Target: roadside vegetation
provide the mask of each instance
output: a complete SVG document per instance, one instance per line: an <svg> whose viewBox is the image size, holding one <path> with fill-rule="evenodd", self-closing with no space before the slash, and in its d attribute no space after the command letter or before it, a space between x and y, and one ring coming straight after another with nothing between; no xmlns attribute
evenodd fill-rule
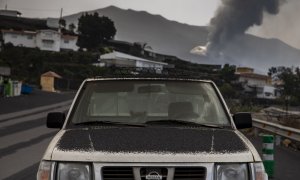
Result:
<svg viewBox="0 0 300 180"><path fill-rule="evenodd" d="M97 71L101 71L101 68L98 68L92 65L93 62L97 61L99 55L87 52L52 52L42 51L38 49L34 49L21 47L14 47L10 44L6 44L3 51L0 54L0 62L3 66L7 66L11 68L11 78L19 80L30 84L39 85L39 79L42 74L48 71L53 71L57 73L66 79L76 80L81 80L88 77L91 77L97 74Z"/></svg>

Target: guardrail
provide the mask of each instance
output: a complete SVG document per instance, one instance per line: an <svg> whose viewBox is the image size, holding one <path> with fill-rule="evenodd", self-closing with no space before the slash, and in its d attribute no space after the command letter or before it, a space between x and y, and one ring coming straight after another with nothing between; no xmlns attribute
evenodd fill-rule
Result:
<svg viewBox="0 0 300 180"><path fill-rule="evenodd" d="M253 119L253 126L257 128L265 130L278 135L300 142L300 130L298 129L293 128L289 127L283 126L282 125L269 122L257 119Z"/></svg>

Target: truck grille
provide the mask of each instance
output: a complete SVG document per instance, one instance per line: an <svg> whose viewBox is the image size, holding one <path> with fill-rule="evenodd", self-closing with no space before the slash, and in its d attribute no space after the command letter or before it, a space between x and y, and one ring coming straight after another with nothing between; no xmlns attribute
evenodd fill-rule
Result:
<svg viewBox="0 0 300 180"><path fill-rule="evenodd" d="M134 180L133 169L132 167L104 167L103 166L102 171L103 180Z"/></svg>
<svg viewBox="0 0 300 180"><path fill-rule="evenodd" d="M168 178L175 177L171 179L173 180L205 180L206 178L207 171L206 167L198 166L200 167L167 167L169 168L163 167L142 167L122 166L104 166L106 167L102 167L102 174L103 180L146 180L150 177L146 178L148 176L154 175L152 176L158 175L158 179L163 180L167 180ZM157 177L152 177L155 178Z"/></svg>
<svg viewBox="0 0 300 180"><path fill-rule="evenodd" d="M206 168L204 167L177 167L176 169L175 167L174 180L205 180L206 176Z"/></svg>
<svg viewBox="0 0 300 180"><path fill-rule="evenodd" d="M154 174L158 173L161 177L162 179L160 180L167 180L168 173L168 169L167 168L163 168L159 167L158 168L154 167L148 167L146 168L141 168L140 171L141 180L147 180L147 175L151 174L151 172Z"/></svg>

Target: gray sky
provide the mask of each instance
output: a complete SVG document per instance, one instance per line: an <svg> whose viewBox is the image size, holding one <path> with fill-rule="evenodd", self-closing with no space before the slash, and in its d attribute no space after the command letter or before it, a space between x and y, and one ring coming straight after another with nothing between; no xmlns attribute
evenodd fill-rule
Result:
<svg viewBox="0 0 300 180"><path fill-rule="evenodd" d="M60 8L64 9L63 15L67 15L75 13L82 11L92 10L108 6L113 5L126 9L144 10L149 12L153 14L158 14L162 15L168 19L173 20L184 23L195 25L207 25L210 19L214 14L217 7L221 0L0 0L0 8L5 8L6 3L9 9L19 10L23 14L22 17L58 17L60 13Z"/></svg>
<svg viewBox="0 0 300 180"><path fill-rule="evenodd" d="M221 1L222 0L0 0L0 9L3 9L7 3L8 9L18 10L23 13L23 17L37 17L41 18L50 17L59 17L60 12L60 8L64 8L63 15L68 15L82 11L87 11L114 5L124 9L131 9L148 11L153 14L159 14L171 20L176 20L176 21L193 25L208 25L209 22ZM248 33L267 38L277 38L292 46L300 49L300 39L299 35L300 27L299 15L300 7L300 0L286 0L286 4L282 6L279 15L273 16L265 15L263 26L251 28Z"/></svg>
<svg viewBox="0 0 300 180"><path fill-rule="evenodd" d="M262 26L252 28L248 32L265 38L277 38L285 42L291 46L300 49L300 38L299 34L300 30L300 23L299 19L300 11L300 0L287 0L287 3L286 3L281 6L279 14L275 16L272 16L265 14L265 18Z"/></svg>

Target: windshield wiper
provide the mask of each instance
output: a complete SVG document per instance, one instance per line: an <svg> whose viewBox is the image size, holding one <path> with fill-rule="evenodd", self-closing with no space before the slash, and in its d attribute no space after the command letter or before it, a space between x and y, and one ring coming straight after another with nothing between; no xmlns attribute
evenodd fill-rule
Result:
<svg viewBox="0 0 300 180"><path fill-rule="evenodd" d="M127 123L122 122L106 121L85 121L87 122L74 123L75 126L85 126L94 125L92 126L97 125L114 125L129 126L140 127L144 127L147 125L143 124Z"/></svg>
<svg viewBox="0 0 300 180"><path fill-rule="evenodd" d="M181 120L166 119L164 120L158 120L148 121L144 123L147 124L172 124L187 125L191 125L199 127L203 127L216 128L222 129L227 126L225 126L210 124L202 124L194 122Z"/></svg>

